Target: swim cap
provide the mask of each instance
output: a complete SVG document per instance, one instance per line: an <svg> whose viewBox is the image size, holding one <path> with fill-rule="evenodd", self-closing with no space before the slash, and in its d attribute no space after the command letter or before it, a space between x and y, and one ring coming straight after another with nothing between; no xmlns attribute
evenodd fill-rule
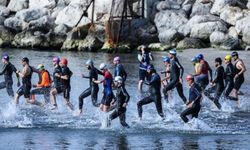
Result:
<svg viewBox="0 0 250 150"><path fill-rule="evenodd" d="M175 55L177 54L176 49L173 49L169 51L170 54Z"/></svg>
<svg viewBox="0 0 250 150"><path fill-rule="evenodd" d="M225 58L225 60L231 61L232 57L231 55L226 55Z"/></svg>
<svg viewBox="0 0 250 150"><path fill-rule="evenodd" d="M222 63L222 59L219 57L218 56L215 60L215 62L217 62L221 64Z"/></svg>
<svg viewBox="0 0 250 150"><path fill-rule="evenodd" d="M154 68L155 67L151 64L147 67L147 71L148 70L152 71Z"/></svg>
<svg viewBox="0 0 250 150"><path fill-rule="evenodd" d="M26 57L25 57L21 59L23 60L21 61L29 63L29 59Z"/></svg>
<svg viewBox="0 0 250 150"><path fill-rule="evenodd" d="M186 79L187 81L194 80L194 76L192 75L187 75Z"/></svg>
<svg viewBox="0 0 250 150"><path fill-rule="evenodd" d="M64 65L68 65L68 60L66 58L62 58L61 63Z"/></svg>
<svg viewBox="0 0 250 150"><path fill-rule="evenodd" d="M123 82L123 78L120 76L116 76L114 80L114 82L117 82L122 83Z"/></svg>
<svg viewBox="0 0 250 150"><path fill-rule="evenodd" d="M8 54L3 54L2 57L2 59L9 61L9 57Z"/></svg>
<svg viewBox="0 0 250 150"><path fill-rule="evenodd" d="M60 58L58 57L54 57L53 60L53 62L57 63L58 65L60 61Z"/></svg>
<svg viewBox="0 0 250 150"><path fill-rule="evenodd" d="M234 51L235 52L232 52L231 56L233 57L238 56L238 52Z"/></svg>
<svg viewBox="0 0 250 150"><path fill-rule="evenodd" d="M107 69L107 65L105 63L101 63L99 67L100 71L101 70Z"/></svg>
<svg viewBox="0 0 250 150"><path fill-rule="evenodd" d="M118 56L117 56L113 59L114 63L116 61L120 61L120 57Z"/></svg>
<svg viewBox="0 0 250 150"><path fill-rule="evenodd" d="M161 57L163 58L163 62L168 62L169 63L170 62L170 58L166 56Z"/></svg>
<svg viewBox="0 0 250 150"><path fill-rule="evenodd" d="M37 68L39 70L44 70L44 65L43 64L39 64Z"/></svg>
<svg viewBox="0 0 250 150"><path fill-rule="evenodd" d="M94 62L90 59L88 60L87 61L85 64L91 66L93 66Z"/></svg>
<svg viewBox="0 0 250 150"><path fill-rule="evenodd" d="M198 57L196 58L200 60L204 59L204 58L203 54L200 54L195 57Z"/></svg>

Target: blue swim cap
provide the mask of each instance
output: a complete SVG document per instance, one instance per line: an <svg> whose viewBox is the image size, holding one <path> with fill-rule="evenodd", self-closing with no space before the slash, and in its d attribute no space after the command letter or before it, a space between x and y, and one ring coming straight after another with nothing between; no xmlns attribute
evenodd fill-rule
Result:
<svg viewBox="0 0 250 150"><path fill-rule="evenodd" d="M235 52L232 52L231 56L233 57L238 56L238 52L234 51Z"/></svg>
<svg viewBox="0 0 250 150"><path fill-rule="evenodd" d="M170 58L166 56L164 56L162 57L163 61L164 62L168 62L169 63L170 62Z"/></svg>
<svg viewBox="0 0 250 150"><path fill-rule="evenodd" d="M200 60L204 59L204 58L203 54L200 54L195 57L198 58Z"/></svg>

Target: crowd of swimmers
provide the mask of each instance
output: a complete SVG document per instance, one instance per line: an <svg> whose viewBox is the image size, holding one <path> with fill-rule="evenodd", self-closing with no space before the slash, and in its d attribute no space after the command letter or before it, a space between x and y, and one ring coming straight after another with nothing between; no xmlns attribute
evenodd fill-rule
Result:
<svg viewBox="0 0 250 150"><path fill-rule="evenodd" d="M162 106L162 99L165 99L167 103L171 98L172 89L176 88L178 94L187 108L179 115L184 122L189 122L188 115L197 118L201 107L201 101L205 95L214 102L218 109L221 109L220 98L223 95L226 99L235 101L239 103L238 93L240 88L244 81L244 74L246 70L244 63L239 57L238 52L232 52L231 55L226 55L224 61L226 68L224 69L221 57L215 58L214 63L216 70L213 72L209 64L204 58L202 54L197 55L191 60L194 65L194 73L187 75L186 80L189 86L189 97L187 99L183 91L183 79L184 69L179 61L177 57L177 52L175 49L168 51L168 56L163 56L164 70L158 74L154 66L151 62L154 58L150 51L144 46L142 46L138 55L139 67L139 76L138 89L141 93L143 86L148 86L148 95L137 102L138 117L141 121L143 112L143 106L154 102L157 111L160 117L165 118ZM10 61L8 54L3 54L2 61L4 65L0 75L4 75L4 81L0 83L0 89L6 88L8 95L15 100L17 106L19 103L19 99L22 95L26 99L26 103L37 105L42 107L47 104L51 104L51 111L58 108L56 99L58 94L62 94L66 105L69 109L73 111L74 107L70 101L71 84L71 78L73 73L68 66L68 62L66 58L53 57L53 63L54 69L52 75L48 72L43 64L39 64L37 68L30 66L28 57L24 57L21 61L23 67L22 71L17 70L15 66ZM79 114L83 114L83 109L84 99L90 96L94 107L99 107L102 112L110 112L108 119L109 125L113 119L119 117L122 126L129 127L126 121L126 110L130 97L126 89L127 72L121 62L120 57L118 56L113 59L113 63L115 67L113 76L105 63L101 63L98 69L96 68L93 60L87 60L85 65L89 72L88 75L82 73L82 78L87 78L89 82L88 88L81 93L79 97ZM12 74L16 74L18 90L14 96L13 83ZM37 73L40 79L38 83L32 85L31 81L33 73ZM99 84L103 84L103 96L101 102L98 102ZM44 95L44 102L37 101L35 95ZM103 76L100 80L97 76ZM20 77L22 80L22 84L20 84ZM113 90L116 91L114 95Z"/></svg>

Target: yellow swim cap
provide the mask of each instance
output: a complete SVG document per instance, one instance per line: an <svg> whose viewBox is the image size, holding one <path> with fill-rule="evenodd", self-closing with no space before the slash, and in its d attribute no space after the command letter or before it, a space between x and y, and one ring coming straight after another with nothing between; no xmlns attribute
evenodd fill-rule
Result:
<svg viewBox="0 0 250 150"><path fill-rule="evenodd" d="M231 61L232 57L231 55L226 55L225 58L225 60Z"/></svg>

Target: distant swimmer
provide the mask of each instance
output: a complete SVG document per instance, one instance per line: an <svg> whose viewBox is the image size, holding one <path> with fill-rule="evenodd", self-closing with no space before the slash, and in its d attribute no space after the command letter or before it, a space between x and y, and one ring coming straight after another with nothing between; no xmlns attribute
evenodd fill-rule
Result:
<svg viewBox="0 0 250 150"><path fill-rule="evenodd" d="M41 65L38 65L37 69L38 69L40 73L42 78L40 83L38 84L33 85L34 88L36 88L32 90L31 93L32 97L31 95L32 101L36 102L34 101L36 101L35 95L44 95L44 104L46 104L50 103L50 92L52 81L52 80L49 73L45 68L43 64L39 64Z"/></svg>
<svg viewBox="0 0 250 150"><path fill-rule="evenodd" d="M82 75L83 78L85 78L89 79L89 88L88 88L80 94L79 99L79 105L80 115L82 112L83 103L85 97L91 96L91 98L93 106L98 107L101 105L97 102L98 96L99 88L98 84L93 81L99 80L98 79L98 74L104 75L102 74L104 73L100 72L96 67L95 69L94 62L92 60L88 60L85 64L86 68L89 70L89 75L87 76L83 74Z"/></svg>
<svg viewBox="0 0 250 150"><path fill-rule="evenodd" d="M101 111L106 112L108 112L110 109L110 105L114 97L112 88L113 80L112 74L110 73L108 69L106 64L104 63L100 64L100 65L99 69L103 71L104 77L104 79L102 80L94 80L93 82L97 83L95 84L99 84L103 83L103 96L100 107Z"/></svg>
<svg viewBox="0 0 250 150"><path fill-rule="evenodd" d="M240 59L238 53L236 52L232 52L231 56L232 56L233 61L235 62L234 64L235 74L234 79L234 83L233 96L237 98L238 98L238 94L239 90L244 82L244 73L246 72L246 68L242 59Z"/></svg>
<svg viewBox="0 0 250 150"><path fill-rule="evenodd" d="M194 76L192 75L188 75L186 78L187 81L189 86L190 86L189 93L189 99L187 103L187 109L182 112L180 116L181 116L182 120L186 123L189 121L187 117L188 115L192 115L192 117L198 118L198 114L199 114L201 108L201 104L202 94L202 90L200 86L194 82Z"/></svg>
<svg viewBox="0 0 250 150"><path fill-rule="evenodd" d="M171 68L170 62L170 58L166 56L163 56L163 62L165 66L165 70L160 73L163 74L164 74L164 78L161 79L161 80L163 84L163 90L165 86L166 87L170 81L170 66ZM168 91L168 93L166 93L163 91L164 98L168 104L169 100L169 96L171 93L171 91Z"/></svg>
<svg viewBox="0 0 250 150"><path fill-rule="evenodd" d="M32 75L34 71L32 67L29 64L29 59L26 57L25 56L22 60L23 69L21 73L21 71L16 71L16 72L22 79L22 85L17 91L15 99L16 105L20 104L19 103L19 99L23 94L24 96L25 100L26 98L26 103L30 103L33 104L33 103L30 99L30 91L32 87L31 78L32 80Z"/></svg>
<svg viewBox="0 0 250 150"><path fill-rule="evenodd" d="M111 121L116 118L119 117L121 125L124 127L130 128L129 127L129 126L126 122L126 110L130 97L128 93L123 85L124 79L120 76L116 76L114 80L114 85L117 91L116 94L114 104L115 102L116 108L109 116L109 122L110 120L109 126L111 122Z"/></svg>
<svg viewBox="0 0 250 150"><path fill-rule="evenodd" d="M17 78L17 85L19 88L20 84L19 76L16 72L17 70L15 66L9 61L10 59L8 54L3 54L2 59L2 61L4 65L1 72L0 71L0 75L4 75L4 81L0 83L0 89L2 89L6 88L8 95L12 98L14 98L13 83L13 81L12 74L15 73Z"/></svg>
<svg viewBox="0 0 250 150"><path fill-rule="evenodd" d="M58 70L57 71L55 67L54 78L57 77L56 80L59 79L61 83L61 88L56 88L52 89L51 94L51 99L54 107L51 109L57 109L56 95L62 93L63 93L63 95L65 102L69 109L73 111L75 109L70 101L70 96L71 86L70 84L71 78L73 74L71 70L69 69L68 64L68 60L66 58L62 58L61 61L60 66L61 64L61 70L60 69ZM59 70L62 71L60 73ZM58 64L55 66L56 67Z"/></svg>
<svg viewBox="0 0 250 150"><path fill-rule="evenodd" d="M231 63L231 59L232 59L231 55L226 55L224 61L226 65L225 74L225 78L224 76L225 82L225 89L224 94L226 98L230 100L234 100L236 101L239 100L235 97L230 96L230 94L232 91L234 87L234 80L235 72L233 64Z"/></svg>
<svg viewBox="0 0 250 150"><path fill-rule="evenodd" d="M170 81L167 86L165 86L163 90L165 94L169 91L175 88L176 88L179 96L180 96L184 103L188 102L183 92L182 77L183 77L184 69L177 58L177 53L175 49L169 51L169 56L171 60L170 63Z"/></svg>
<svg viewBox="0 0 250 150"><path fill-rule="evenodd" d="M125 85L125 82L127 78L127 74L124 67L121 63L121 60L119 56L117 56L113 59L113 63L115 66L114 77L119 76L123 78L123 85Z"/></svg>
<svg viewBox="0 0 250 150"><path fill-rule="evenodd" d="M148 66L147 71L150 77L150 80L148 81L144 81L143 83L149 86L149 96L144 98L137 103L138 114L140 121L142 118L142 113L143 111L142 106L145 105L149 104L154 102L158 113L164 120L164 114L162 109L161 94L161 80L160 76L159 76L154 68L154 67L152 64Z"/></svg>
<svg viewBox="0 0 250 150"><path fill-rule="evenodd" d="M222 65L222 59L219 57L218 56L215 60L215 65L216 69L215 72L215 76L212 82L211 81L212 87L206 90L205 90L204 94L211 100L212 100L219 110L220 108L221 110L221 103L220 105L219 100L223 92L225 87L224 86L224 76L225 72L224 71L224 67ZM211 96L212 93L214 93L214 96Z"/></svg>
<svg viewBox="0 0 250 150"><path fill-rule="evenodd" d="M147 77L147 68L150 64L150 61L153 60L153 57L151 53L146 46L143 45L140 49L141 53L140 51L140 54L138 54L138 59L140 63L139 70L139 78L138 89L141 93L142 89L142 83Z"/></svg>
<svg viewBox="0 0 250 150"><path fill-rule="evenodd" d="M196 81L199 84L203 91L204 91L209 83L209 75L210 77L210 83L212 80L212 70L209 65L207 61L204 58L203 54L199 54L199 55L195 57L197 58L199 62L199 66L197 71L195 75Z"/></svg>

